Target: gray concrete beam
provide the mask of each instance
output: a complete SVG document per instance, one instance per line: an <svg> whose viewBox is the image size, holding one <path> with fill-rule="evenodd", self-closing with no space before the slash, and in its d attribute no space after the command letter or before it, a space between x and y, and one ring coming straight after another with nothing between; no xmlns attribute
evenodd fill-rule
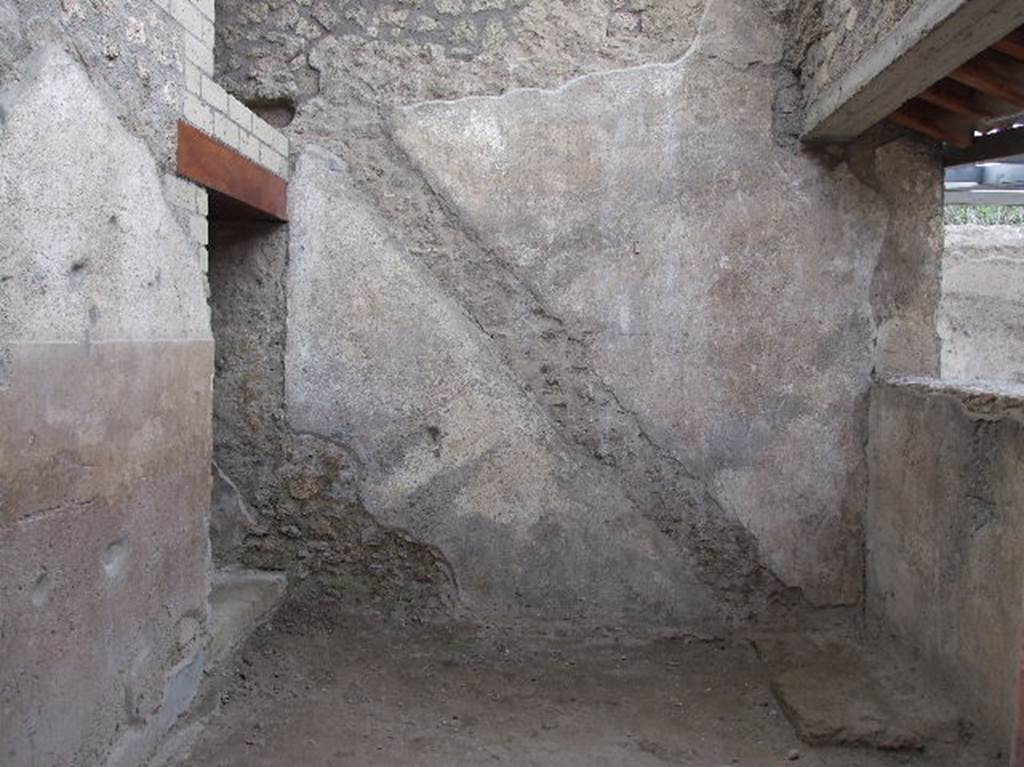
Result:
<svg viewBox="0 0 1024 767"><path fill-rule="evenodd" d="M908 15L842 77L827 88L807 106L803 139L809 143L839 143L851 141L928 87L1024 23L1024 4L1019 0L928 0Z"/></svg>

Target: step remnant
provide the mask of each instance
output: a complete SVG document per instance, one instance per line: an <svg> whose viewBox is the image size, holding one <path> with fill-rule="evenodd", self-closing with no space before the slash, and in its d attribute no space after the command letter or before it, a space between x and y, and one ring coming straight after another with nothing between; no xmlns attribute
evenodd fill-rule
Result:
<svg viewBox="0 0 1024 767"><path fill-rule="evenodd" d="M210 623L206 649L211 666L216 665L228 657L249 635L256 628L270 618L284 595L287 577L281 573L258 571L231 567L219 570L214 574L212 590L210 596Z"/></svg>

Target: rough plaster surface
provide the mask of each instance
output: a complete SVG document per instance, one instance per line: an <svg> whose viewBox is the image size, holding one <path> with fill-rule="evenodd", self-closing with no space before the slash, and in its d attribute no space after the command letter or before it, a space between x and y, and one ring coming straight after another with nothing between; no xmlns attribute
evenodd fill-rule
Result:
<svg viewBox="0 0 1024 767"><path fill-rule="evenodd" d="M349 439L364 469L362 497L373 516L437 547L452 565L461 594L469 606L487 614L577 615L592 620L705 620L714 614L714 595L696 579L691 562L674 555L670 543L638 511L615 482L573 453L504 367L482 331L399 244L377 212L350 185L342 161L314 148L299 156L290 199L291 231L286 389L289 421L296 429Z"/></svg>
<svg viewBox="0 0 1024 767"><path fill-rule="evenodd" d="M809 102L848 72L872 47L893 30L906 15L927 0L888 0L884 2L872 2L864 0L797 0L791 20L789 48L793 63L798 65L805 101Z"/></svg>
<svg viewBox="0 0 1024 767"><path fill-rule="evenodd" d="M682 53L694 36L704 0L582 0L455 0L357 3L284 1L271 4L224 0L218 4L218 73L232 90L257 107L283 101L303 101L323 93L329 100L339 87L373 100L396 98L406 100L436 97L456 91L463 95L548 83L591 69L669 59ZM346 71L344 83L328 72L336 68Z"/></svg>
<svg viewBox="0 0 1024 767"><path fill-rule="evenodd" d="M5 233L0 271L0 337L5 341L21 339L36 341L90 341L133 338L209 338L204 282L197 254L165 203L154 160L143 143L130 137L81 67L58 47L48 47L35 54L25 77L0 95L3 121L0 125L0 217Z"/></svg>
<svg viewBox="0 0 1024 767"><path fill-rule="evenodd" d="M986 226L965 225L946 227L946 247L943 258L942 293L939 333L942 338L942 376L947 379L964 380L986 380L1024 383L1024 228L1009 226Z"/></svg>
<svg viewBox="0 0 1024 767"><path fill-rule="evenodd" d="M831 604L858 599L860 578L859 518L863 500L863 399L872 365L871 285L888 219L881 201L844 166L832 170L774 144L771 133L771 80L767 68L778 61L781 47L767 15L747 3L717 2L708 7L695 48L680 62L585 76L554 91L523 90L501 96L412 105L397 112L396 138L484 249L525 285L545 315L583 348L597 378L616 394L610 408L625 410L668 457L702 479L723 514L738 519L755 538L760 556L785 584L801 588L814 604ZM597 411L598 455L610 454L630 482L630 452L615 449L632 438ZM578 397L569 360L544 357L570 406ZM683 517L703 512L682 500L672 512ZM533 330L520 323L490 333L514 335ZM536 354L550 353L538 337ZM769 167L773 184L760 183Z"/></svg>
<svg viewBox="0 0 1024 767"><path fill-rule="evenodd" d="M958 712L946 689L934 676L920 670L910 653L861 640L856 642L829 641L817 652L803 648L793 666L772 679L773 693L802 741L806 743L893 752L934 751L939 743L955 743L958 738Z"/></svg>
<svg viewBox="0 0 1024 767"><path fill-rule="evenodd" d="M292 145L320 144L345 159L349 181L384 215L392 235L490 339L485 345L543 411L580 464L612 484L661 532L674 553L730 603L754 602L795 585L815 604L851 603L859 597L865 400L871 368L921 374L937 373L934 304L938 291L938 193L921 196L942 171L935 157L913 145L859 146L846 165L802 155L785 138L799 122L792 42L777 25L794 19L794 3L692 3L668 25L644 22L661 4L630 4L643 23L625 33L610 21L617 5L588 3L569 12L561 3L467 4L452 15L431 4L415 4L395 18L386 4L370 4L345 21L335 5L285 2L271 8L225 3L219 7L218 67L229 89L255 105L288 104ZM453 42L462 18L505 33L481 37L471 50ZM445 17L430 37L415 30L425 16ZM900 165L899 184L876 172L885 163ZM452 157L451 168L436 170L441 157ZM439 97L453 103L415 105ZM336 440L357 448L341 431ZM467 97L504 93L501 99Z"/></svg>
<svg viewBox="0 0 1024 767"><path fill-rule="evenodd" d="M214 389L214 454L226 482L215 485L228 491L225 496L216 495L211 519L215 560L219 566L241 562L250 567L288 572L292 594L322 615L330 608L352 611L366 608L393 614L433 612L451 605L451 580L448 566L435 550L415 542L399 531L385 528L367 512L359 491L359 467L349 451L338 441L292 430L285 419L285 313L288 230L272 225L218 222L212 230L210 272L212 324L217 350ZM249 507L253 519L242 520L230 510L243 504ZM225 525L219 525L221 500L226 501Z"/></svg>
<svg viewBox="0 0 1024 767"><path fill-rule="evenodd" d="M181 90L184 86L185 36L180 25L153 0L125 0L97 2L86 0L62 0L59 4L48 0L0 0L0 43L9 39L11 46L0 45L0 80L20 77L18 63L33 50L51 43L69 44L89 72L93 86L102 92L108 105L131 133L145 141L161 169L172 167L176 141L176 122L181 110Z"/></svg>
<svg viewBox="0 0 1024 767"><path fill-rule="evenodd" d="M250 571L235 567L217 569L214 575L210 597L210 630L206 650L209 655L211 666L229 659L233 651L260 625L270 619L274 611L280 603L286 588L286 578L283 574L264 571Z"/></svg>
<svg viewBox="0 0 1024 767"><path fill-rule="evenodd" d="M145 143L125 130L102 90L61 46L45 46L17 66L17 75L0 94L0 356L0 495L0 762L6 765L137 765L194 697L203 668L201 641L209 582L208 508L212 355L203 282L196 251L165 204L156 164Z"/></svg>
<svg viewBox="0 0 1024 767"><path fill-rule="evenodd" d="M12 385L0 394L0 482L3 492L0 634L0 755L5 766L101 764L112 746L125 757L111 764L134 765L191 700L199 683L193 663L203 668L198 639L206 615L208 547L205 517L210 485L203 459L209 455L209 379L212 351L208 343L101 343L97 344L20 344L14 347Z"/></svg>
<svg viewBox="0 0 1024 767"><path fill-rule="evenodd" d="M775 663L765 660L763 634L753 642L740 639L704 641L675 630L653 634L639 629L575 632L561 625L510 634L505 627L430 623L398 627L391 623L352 620L320 630L286 608L243 649L242 675L232 668L217 680L227 704L198 740L190 757L171 762L179 767L269 767L349 763L377 767L483 767L498 764L558 767L908 767L1005 767L1006 759L958 738L955 724L929 741L924 753L898 754L865 748L841 748L803 744L768 690ZM772 634L777 643L803 650L808 638ZM857 701L846 701L855 712L865 710Z"/></svg>
<svg viewBox="0 0 1024 767"><path fill-rule="evenodd" d="M1019 468L1024 457L1024 391L1019 387L1001 392L951 388L948 383L921 379L878 384L872 394L868 451L871 476L867 521L867 602L869 615L881 628L918 649L925 661L944 671L960 690L962 706L970 718L1008 754L1014 722L1024 586L1020 571L1024 533L1020 512L1024 497L1024 480Z"/></svg>
<svg viewBox="0 0 1024 767"><path fill-rule="evenodd" d="M872 309L876 327L874 366L879 375L938 376L940 361L940 342L937 330L938 307L940 302L943 243L943 171L935 145L902 139L888 143L875 149L869 165L863 168L856 156L853 161L861 178L879 193L890 213L881 254L872 279Z"/></svg>

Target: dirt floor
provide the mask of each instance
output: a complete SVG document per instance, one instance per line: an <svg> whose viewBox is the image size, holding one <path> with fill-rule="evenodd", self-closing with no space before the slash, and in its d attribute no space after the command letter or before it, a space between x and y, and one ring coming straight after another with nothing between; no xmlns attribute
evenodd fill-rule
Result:
<svg viewBox="0 0 1024 767"><path fill-rule="evenodd" d="M509 632L498 628L460 624L400 624L362 617L349 619L344 628L311 628L285 614L257 632L231 665L209 681L210 696L220 703L188 757L175 762L182 767L339 767L351 765L382 767L473 767L479 765L609 766L766 767L796 763L818 767L879 767L897 765L978 767L999 762L982 756L958 733L921 753L885 753L863 749L811 748L798 740L769 690L769 671L752 642L709 640L680 635L649 635L640 639L607 629L583 638L553 629Z"/></svg>

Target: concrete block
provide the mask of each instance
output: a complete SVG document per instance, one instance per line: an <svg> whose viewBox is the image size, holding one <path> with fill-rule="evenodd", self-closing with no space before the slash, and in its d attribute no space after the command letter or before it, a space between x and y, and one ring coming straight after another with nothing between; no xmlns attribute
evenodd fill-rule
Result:
<svg viewBox="0 0 1024 767"><path fill-rule="evenodd" d="M252 118L253 128L253 132L260 141L273 148L276 142L275 135L277 133L273 127L254 114Z"/></svg>
<svg viewBox="0 0 1024 767"><path fill-rule="evenodd" d="M205 74L212 76L214 69L214 56L213 49L209 47L198 37L187 33L184 35L185 55L187 60L193 63Z"/></svg>
<svg viewBox="0 0 1024 767"><path fill-rule="evenodd" d="M209 76L203 76L202 81L202 98L211 106L215 109L226 114L228 113L228 95L224 89Z"/></svg>
<svg viewBox="0 0 1024 767"><path fill-rule="evenodd" d="M240 127L244 131L251 132L253 128L253 113L244 105L239 100L232 96L228 96L228 114Z"/></svg>
<svg viewBox="0 0 1024 767"><path fill-rule="evenodd" d="M215 0L193 0L199 9L211 22L215 22Z"/></svg>
<svg viewBox="0 0 1024 767"><path fill-rule="evenodd" d="M163 179L165 198L169 204L191 212L195 211L195 198L197 187L185 179L173 174L166 174Z"/></svg>
<svg viewBox="0 0 1024 767"><path fill-rule="evenodd" d="M285 157L287 157L289 153L289 141L281 131L273 130L268 134L270 139L269 143L277 153Z"/></svg>
<svg viewBox="0 0 1024 767"><path fill-rule="evenodd" d="M201 31L200 38L204 45L212 49L215 47L215 28L213 22L204 18L201 23Z"/></svg>
<svg viewBox="0 0 1024 767"><path fill-rule="evenodd" d="M236 149L239 147L239 130L237 125L225 114L219 111L214 113L214 136L226 145Z"/></svg>
<svg viewBox="0 0 1024 767"><path fill-rule="evenodd" d="M286 178L288 174L287 160L272 148L265 144L261 144L260 149L260 164L279 176Z"/></svg>
<svg viewBox="0 0 1024 767"><path fill-rule="evenodd" d="M192 93L201 96L202 73L196 65L190 62L186 61L184 65L185 69L185 81L187 90Z"/></svg>
<svg viewBox="0 0 1024 767"><path fill-rule="evenodd" d="M203 18L198 8L189 0L170 0L170 13L185 29L189 33L199 39L202 39L202 26Z"/></svg>
<svg viewBox="0 0 1024 767"><path fill-rule="evenodd" d="M185 120L204 132L211 135L214 133L214 114L210 107L196 95L192 93L186 93L184 100L183 115Z"/></svg>
<svg viewBox="0 0 1024 767"><path fill-rule="evenodd" d="M239 140L239 151L246 157L256 163L261 163L261 143L250 132L240 131Z"/></svg>

